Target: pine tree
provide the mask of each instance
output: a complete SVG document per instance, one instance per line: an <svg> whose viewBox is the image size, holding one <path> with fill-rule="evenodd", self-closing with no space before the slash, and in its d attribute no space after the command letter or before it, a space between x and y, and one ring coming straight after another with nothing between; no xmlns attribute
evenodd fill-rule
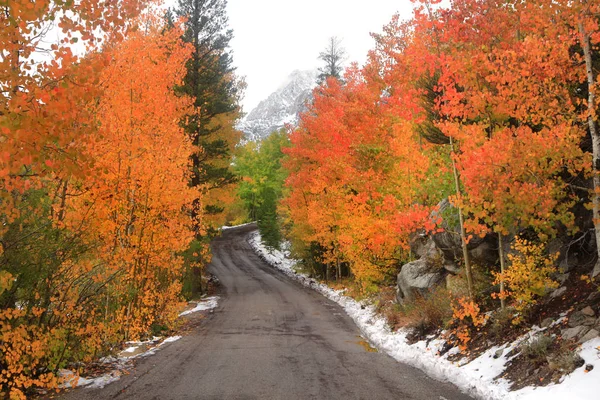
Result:
<svg viewBox="0 0 600 400"><path fill-rule="evenodd" d="M343 66L346 56L346 50L342 47L340 38L334 37L329 38L327 46L325 50L319 53L318 59L323 61L325 65L318 69L319 73L318 78L318 83L321 84L325 82L327 78L332 77L338 80L342 80Z"/></svg>
<svg viewBox="0 0 600 400"><path fill-rule="evenodd" d="M218 234L218 229L225 221L224 205L231 196L230 191L234 189L235 176L230 169L232 152L241 136L233 126L240 115L240 109L238 105L240 82L235 78L231 55L227 48L234 33L229 29L226 11L227 0L178 0L178 7L174 11L175 17L185 18L183 41L192 44L193 52L186 65L187 72L183 84L178 89L180 94L189 96L193 99L194 111L180 122L192 141L195 150L190 156L192 164L192 172L189 185L199 189L201 195L195 202L192 218L196 226L196 241L191 243L189 253L186 259L187 268L184 285L192 296L203 293L202 280L202 267L206 265L210 259L209 245L211 238ZM173 15L167 15L168 20L172 19Z"/></svg>
<svg viewBox="0 0 600 400"><path fill-rule="evenodd" d="M192 57L187 64L187 72L181 92L194 98L195 112L187 117L184 127L197 149L192 158L194 172L190 184L194 186L200 186L207 191L228 186L236 180L229 167L231 152L237 141L233 124L240 114L238 103L239 83L235 78L231 55L227 48L234 33L227 27L226 0L179 0L175 15L186 18L184 41L192 44L194 48ZM204 205L203 214L220 214L224 208L218 204L209 203Z"/></svg>

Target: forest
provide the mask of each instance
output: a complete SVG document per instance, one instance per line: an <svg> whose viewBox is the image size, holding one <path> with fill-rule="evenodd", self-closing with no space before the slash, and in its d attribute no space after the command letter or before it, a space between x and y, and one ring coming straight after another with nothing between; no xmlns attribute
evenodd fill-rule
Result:
<svg viewBox="0 0 600 400"><path fill-rule="evenodd" d="M240 143L241 133L236 130L244 84L232 66L225 3L182 0L166 14L156 3L138 0L12 0L1 2L0 128L0 394L16 399L60 387L59 369L78 367L108 354L124 342L175 330L185 301L205 293L211 241L225 224L256 221L265 243L274 249L289 245L306 273L358 298L372 300L393 327L410 326L423 334L445 329L449 340L467 351L485 325L501 336L531 323L539 303L567 280L597 292L600 266L600 144L598 92L600 85L600 2L589 0L453 0L447 8L435 0L416 1L412 17L395 15L375 39L366 63L326 74L296 125L274 133L262 142ZM398 292L400 275L411 268L423 268L436 282L420 289ZM51 32L59 32L60 40L50 45L43 39ZM559 266L576 258L571 277ZM482 242L488 245L485 257L475 253Z"/></svg>
<svg viewBox="0 0 600 400"><path fill-rule="evenodd" d="M598 298L600 210L598 99L600 64L600 4L593 2L455 0L446 8L437 1L417 1L412 19L395 16L380 34L373 34L375 43L364 66L353 64L342 74L331 74L314 92L314 97L296 127L289 127L289 140L267 161L286 176L280 188L267 190L260 182L269 175L246 171L256 193L266 193L256 209L269 208L270 196L277 195L277 228L261 231L264 242L276 246L281 235L290 241L292 256L300 261L303 271L357 298L373 301L392 327L413 327L416 341L439 333L467 353L491 338L515 337L552 314L587 307L586 298ZM574 358L557 367L545 360L572 354L585 335L562 340L565 330L539 340L538 355L530 357L528 370L550 367L549 376L554 380L577 367ZM579 332L597 332L598 321L593 318ZM268 150L249 150L252 157L266 157ZM268 147L278 141L276 136L267 139ZM580 329L572 320L567 326Z"/></svg>
<svg viewBox="0 0 600 400"><path fill-rule="evenodd" d="M14 0L1 3L0 131L0 397L23 398L39 389L56 389L59 383L57 372L67 366L75 368L110 353L122 343L173 329L186 298L202 293L206 280L201 271L211 258L207 244L226 218L224 206L233 187L228 155L240 138L233 125L239 114L238 93L242 85L232 73L231 59L225 48L231 35L227 30L223 3L216 3L200 17L197 2L182 0L168 16L155 2L87 0L82 1ZM57 43L43 39L53 32L61 38Z"/></svg>

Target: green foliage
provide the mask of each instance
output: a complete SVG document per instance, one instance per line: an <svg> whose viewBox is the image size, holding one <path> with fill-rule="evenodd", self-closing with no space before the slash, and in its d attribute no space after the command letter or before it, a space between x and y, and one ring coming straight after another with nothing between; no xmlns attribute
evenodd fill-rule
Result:
<svg viewBox="0 0 600 400"><path fill-rule="evenodd" d="M545 335L539 335L525 342L520 346L521 354L532 362L534 363L545 362L548 355L551 347L554 341L552 337Z"/></svg>
<svg viewBox="0 0 600 400"><path fill-rule="evenodd" d="M188 300L197 297L203 293L204 288L202 279L202 266L208 264L208 256L205 252L210 240L208 236L204 236L199 239L193 239L186 251L181 254L183 259L185 270L182 282L182 295Z"/></svg>
<svg viewBox="0 0 600 400"><path fill-rule="evenodd" d="M240 113L238 102L242 84L235 78L232 57L228 50L229 43L234 33L229 29L225 0L179 0L174 12L177 17L182 17L186 19L183 41L193 44L194 51L186 65L187 71L183 85L177 88L178 92L193 98L195 112L185 118L182 124L197 150L191 155L192 163L192 172L191 185L201 187L206 191L227 187L235 182L235 176L230 167L233 146L237 143L239 137L233 126ZM215 198L212 203L204 200L205 213L212 215L220 214L225 210ZM172 21L173 17L169 12L167 19Z"/></svg>
<svg viewBox="0 0 600 400"><path fill-rule="evenodd" d="M258 221L258 226L265 243L272 247L278 248L281 240L281 229L277 211L277 204L283 193L283 186L287 173L282 167L283 149L289 146L289 139L285 130L273 133L260 143L250 142L238 150L235 162L235 170L240 180L238 188L238 196L243 201L250 219Z"/></svg>

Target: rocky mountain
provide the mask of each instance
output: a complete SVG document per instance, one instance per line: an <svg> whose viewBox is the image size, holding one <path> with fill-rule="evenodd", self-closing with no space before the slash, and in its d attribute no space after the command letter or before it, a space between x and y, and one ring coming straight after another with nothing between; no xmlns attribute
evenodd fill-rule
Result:
<svg viewBox="0 0 600 400"><path fill-rule="evenodd" d="M297 70L292 72L285 82L274 92L261 102L238 124L237 128L243 132L245 136L245 140L252 141L260 141L274 131L283 127L287 124L295 125L298 120L298 114L305 110L306 103L312 95L312 91L315 86L318 73L317 71L301 71Z"/></svg>

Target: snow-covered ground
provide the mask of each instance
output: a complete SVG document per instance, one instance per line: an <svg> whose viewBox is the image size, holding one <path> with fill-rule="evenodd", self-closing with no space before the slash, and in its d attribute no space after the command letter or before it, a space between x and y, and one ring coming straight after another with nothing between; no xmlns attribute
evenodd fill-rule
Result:
<svg viewBox="0 0 600 400"><path fill-rule="evenodd" d="M585 368L579 368L562 380L560 384L538 387L528 387L512 392L508 391L509 383L503 379L494 379L504 371L509 360L507 354L521 343L546 329L535 327L528 334L521 337L514 342L491 348L476 359L452 362L446 358L451 354L455 354L459 351L456 347L442 357L438 355L444 343L440 338L408 344L406 331L392 332L383 317L377 315L372 305L358 302L327 286L293 270L298 261L289 258L289 252L285 250L281 251L264 247L259 232L252 232L247 241L264 260L290 277L319 292L344 308L346 312L355 322L365 337L374 347L385 352L397 360L417 367L436 379L451 382L470 395L485 400L501 399L520 400L587 400L600 398L600 337L582 344L580 355L594 369L586 373ZM504 349L502 355L498 356L500 349Z"/></svg>
<svg viewBox="0 0 600 400"><path fill-rule="evenodd" d="M221 230L226 230L230 229L237 228L253 224L254 222L249 222L244 224L233 226L229 226L225 225L221 227Z"/></svg>
<svg viewBox="0 0 600 400"><path fill-rule="evenodd" d="M184 311L178 315L183 316L193 313L201 311L210 310L216 308L218 304L219 296L215 296L204 298L196 303L196 306L192 309Z"/></svg>
<svg viewBox="0 0 600 400"><path fill-rule="evenodd" d="M165 344L179 340L182 336L172 336L164 338L155 336L151 339L144 341L131 341L124 343L128 346L115 357L111 356L100 359L98 363L113 367L109 372L97 377L89 378L79 377L72 371L64 369L59 371L58 375L62 382L60 386L62 388L80 387L91 388L102 388L107 385L120 379L120 377L125 369L131 366L131 361L136 358L145 357L153 355ZM217 307L219 297L215 296L203 298L195 304L194 308L181 312L179 316L183 316L200 311L211 310Z"/></svg>

